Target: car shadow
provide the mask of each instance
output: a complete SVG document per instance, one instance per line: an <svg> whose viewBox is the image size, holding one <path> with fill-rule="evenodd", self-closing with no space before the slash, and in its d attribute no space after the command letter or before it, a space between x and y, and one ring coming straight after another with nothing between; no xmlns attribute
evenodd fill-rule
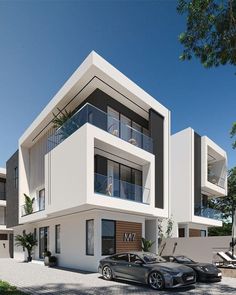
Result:
<svg viewBox="0 0 236 295"><path fill-rule="evenodd" d="M131 281L119 279L113 279L114 282L122 283L123 284L135 286L140 287L142 287L146 289L146 292L150 292L150 293L154 291L153 289L146 284ZM168 291L169 292L174 292L172 293L176 294L176 292L180 293L188 291L195 289L195 285L191 285L187 286L184 286L176 288L170 289L172 288L164 288L163 290L159 290L160 292L164 292ZM102 276L99 276L98 278L103 280L106 281Z"/></svg>

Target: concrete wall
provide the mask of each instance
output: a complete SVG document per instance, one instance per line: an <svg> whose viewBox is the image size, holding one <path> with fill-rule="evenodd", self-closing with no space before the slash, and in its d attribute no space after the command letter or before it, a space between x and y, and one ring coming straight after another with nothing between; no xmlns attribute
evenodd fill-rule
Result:
<svg viewBox="0 0 236 295"><path fill-rule="evenodd" d="M196 261L203 262L207 262L211 263L217 261L221 261L220 257L218 257L217 252L221 251L225 251L229 250L229 244L231 241L231 236L219 236L215 237L203 237L181 238L171 238L166 240L166 245L161 255L185 255L192 259ZM175 247L175 242L177 244Z"/></svg>

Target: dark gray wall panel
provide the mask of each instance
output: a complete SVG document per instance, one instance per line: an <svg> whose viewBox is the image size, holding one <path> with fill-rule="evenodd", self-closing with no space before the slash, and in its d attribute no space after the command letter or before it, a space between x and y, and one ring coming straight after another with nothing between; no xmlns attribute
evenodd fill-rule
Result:
<svg viewBox="0 0 236 295"><path fill-rule="evenodd" d="M194 134L194 202L196 205L200 205L201 199L201 137L199 134L195 133Z"/></svg>
<svg viewBox="0 0 236 295"><path fill-rule="evenodd" d="M6 199L7 203L6 212L6 223L7 227L12 227L18 225L18 186L17 188L15 187L14 176L15 168L18 167L18 152L17 150L7 162L6 165L7 172L6 181Z"/></svg>
<svg viewBox="0 0 236 295"><path fill-rule="evenodd" d="M164 208L164 117L162 116L152 109L150 109L149 114L149 126L150 134L153 140L153 153L155 156L155 207L160 208Z"/></svg>

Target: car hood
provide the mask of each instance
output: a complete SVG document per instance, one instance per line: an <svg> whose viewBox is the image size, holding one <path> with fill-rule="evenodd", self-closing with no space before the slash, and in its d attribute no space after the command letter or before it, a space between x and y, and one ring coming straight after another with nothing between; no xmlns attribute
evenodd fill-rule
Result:
<svg viewBox="0 0 236 295"><path fill-rule="evenodd" d="M161 269L162 271L171 272L179 273L180 272L185 273L192 272L192 269L187 266L178 264L179 263L166 262L162 262L164 263L155 263L147 264L152 268L157 269Z"/></svg>

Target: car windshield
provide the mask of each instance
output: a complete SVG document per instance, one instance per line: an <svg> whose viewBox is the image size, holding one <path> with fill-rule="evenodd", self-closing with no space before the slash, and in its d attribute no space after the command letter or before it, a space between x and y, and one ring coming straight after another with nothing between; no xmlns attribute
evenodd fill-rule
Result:
<svg viewBox="0 0 236 295"><path fill-rule="evenodd" d="M185 256L179 256L175 257L176 259L179 263L196 263L194 261L189 258Z"/></svg>
<svg viewBox="0 0 236 295"><path fill-rule="evenodd" d="M155 263L166 262L166 260L159 256L152 253L142 253L144 254L140 255L141 257L145 262L146 263Z"/></svg>

